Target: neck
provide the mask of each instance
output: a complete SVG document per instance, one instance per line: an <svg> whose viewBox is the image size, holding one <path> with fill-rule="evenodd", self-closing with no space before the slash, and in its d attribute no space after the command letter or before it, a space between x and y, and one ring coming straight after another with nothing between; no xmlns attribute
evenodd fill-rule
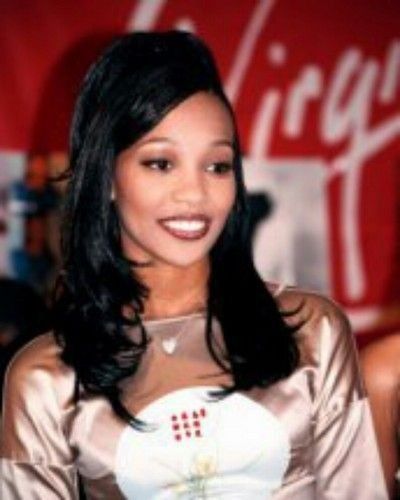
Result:
<svg viewBox="0 0 400 500"><path fill-rule="evenodd" d="M151 267L137 269L137 273L140 280L149 288L150 292L148 299L145 301L143 319L153 319L184 315L204 309L206 307L207 295L207 287L210 268L209 260L205 259L196 263L189 267L182 268L161 264L156 264Z"/></svg>

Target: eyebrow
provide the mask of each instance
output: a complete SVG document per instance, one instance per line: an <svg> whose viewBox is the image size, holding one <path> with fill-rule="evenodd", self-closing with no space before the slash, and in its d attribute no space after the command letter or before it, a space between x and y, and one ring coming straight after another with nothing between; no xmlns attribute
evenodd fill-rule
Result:
<svg viewBox="0 0 400 500"><path fill-rule="evenodd" d="M137 146L142 146L147 144L158 143L165 143L174 145L178 144L174 140L168 137L164 137L160 136L142 140L137 143ZM232 141L228 139L218 139L216 140L211 142L210 146L226 146L232 148L230 149L234 149L233 141Z"/></svg>
<svg viewBox="0 0 400 500"><path fill-rule="evenodd" d="M221 139L212 142L212 145L219 146L219 145L223 146L227 146L233 149L234 149L234 146L233 141L226 139Z"/></svg>

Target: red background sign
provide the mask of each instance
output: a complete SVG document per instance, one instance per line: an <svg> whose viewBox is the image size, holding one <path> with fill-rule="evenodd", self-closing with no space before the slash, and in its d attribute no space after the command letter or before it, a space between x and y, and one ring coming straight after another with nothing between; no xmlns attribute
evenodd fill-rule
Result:
<svg viewBox="0 0 400 500"><path fill-rule="evenodd" d="M137 29L190 29L203 37L214 51L229 95L237 113L243 148L249 166L250 184L260 168L272 172L268 189L275 194L277 206L288 192L290 179L299 186L299 199L287 201L288 210L306 206L312 197L321 213L317 223L299 215L289 232L279 218L275 223L277 234L270 245L293 246L291 272L285 272L300 284L309 285L304 269L308 266L315 286L336 298L346 309L358 330L369 334L400 328L399 217L400 113L400 4L394 1L368 0L276 0L212 0L96 1L2 0L0 51L3 59L0 86L0 148L5 153L45 153L66 150L70 115L80 80L88 65L114 34ZM282 171L288 174L287 185L282 179ZM302 260L309 260L301 274Z"/></svg>

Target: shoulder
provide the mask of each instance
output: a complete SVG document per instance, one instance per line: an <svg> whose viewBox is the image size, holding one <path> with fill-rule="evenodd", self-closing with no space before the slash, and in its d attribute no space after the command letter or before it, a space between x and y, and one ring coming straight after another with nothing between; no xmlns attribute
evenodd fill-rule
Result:
<svg viewBox="0 0 400 500"><path fill-rule="evenodd" d="M275 294L269 287L277 302L278 306L286 321L289 325L298 327L297 335L299 347L302 357L306 362L309 357L315 358L332 354L340 354L344 357L355 351L355 340L348 319L340 307L332 299L315 292L292 287L286 287Z"/></svg>
<svg viewBox="0 0 400 500"><path fill-rule="evenodd" d="M19 462L27 463L50 463L56 465L60 460L64 465L64 459L70 463L71 450L66 438L68 434L67 425L72 421L68 419L73 402L74 380L72 371L60 359L60 349L51 333L37 337L20 350L12 360L6 373L3 395L3 408L0 432L2 436L0 444L0 456Z"/></svg>
<svg viewBox="0 0 400 500"><path fill-rule="evenodd" d="M304 325L306 327L315 327L325 320L333 327L342 329L346 331L350 329L348 319L338 304L333 301L332 299L318 293L294 287L285 287L272 294L275 298L281 312L287 319L290 324Z"/></svg>
<svg viewBox="0 0 400 500"><path fill-rule="evenodd" d="M360 357L364 377L369 391L392 391L396 394L400 387L400 332L393 335L386 336L369 344L361 350Z"/></svg>
<svg viewBox="0 0 400 500"><path fill-rule="evenodd" d="M290 288L282 291L276 298L278 305L284 317L290 324L298 327L296 335L300 356L299 372L306 375L313 400L315 414L321 417L328 414L335 415L339 409L365 398L365 392L359 368L355 339L348 320L341 308L332 300L317 293L294 288Z"/></svg>
<svg viewBox="0 0 400 500"><path fill-rule="evenodd" d="M67 393L71 391L73 387L73 374L72 369L65 365L60 357L61 349L55 340L53 334L49 332L35 338L22 348L14 357L11 361L7 369L4 383L6 398L7 394L14 398L40 395L51 392L56 397L67 389Z"/></svg>

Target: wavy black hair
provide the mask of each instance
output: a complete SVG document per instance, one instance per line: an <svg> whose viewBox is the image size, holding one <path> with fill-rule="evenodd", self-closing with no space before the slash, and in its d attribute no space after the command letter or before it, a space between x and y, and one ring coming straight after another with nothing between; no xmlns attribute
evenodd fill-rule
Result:
<svg viewBox="0 0 400 500"><path fill-rule="evenodd" d="M209 50L201 40L192 34L176 31L168 32L136 33L120 36L90 69L84 81L76 106L72 125L69 175L70 179L66 198L62 239L64 262L57 289L55 307L55 334L62 347L62 359L76 371L78 386L90 393L103 395L108 399L117 415L135 426L141 426L141 422L125 408L120 387L123 378L134 375L150 340L140 318L149 290L138 278L135 268L137 264L127 259L121 251L119 220L110 196L115 159L120 152L131 145L158 124L167 113L190 96L198 92L208 92L218 97L229 111L235 124L233 110L224 93L214 60ZM297 365L299 356L293 328L287 325L275 301L254 267L247 229L249 213L243 180L239 140L235 131L234 151L234 170L236 185L236 199L225 226L210 253L211 272L209 277L205 335L209 352L222 370L232 374L232 386L220 388L222 396L237 390L247 390L255 386L267 386L291 374ZM220 322L226 349L217 344L211 328L213 316ZM141 334L136 342L124 334L130 326L138 327ZM128 304L134 313L127 318L125 310Z"/></svg>

